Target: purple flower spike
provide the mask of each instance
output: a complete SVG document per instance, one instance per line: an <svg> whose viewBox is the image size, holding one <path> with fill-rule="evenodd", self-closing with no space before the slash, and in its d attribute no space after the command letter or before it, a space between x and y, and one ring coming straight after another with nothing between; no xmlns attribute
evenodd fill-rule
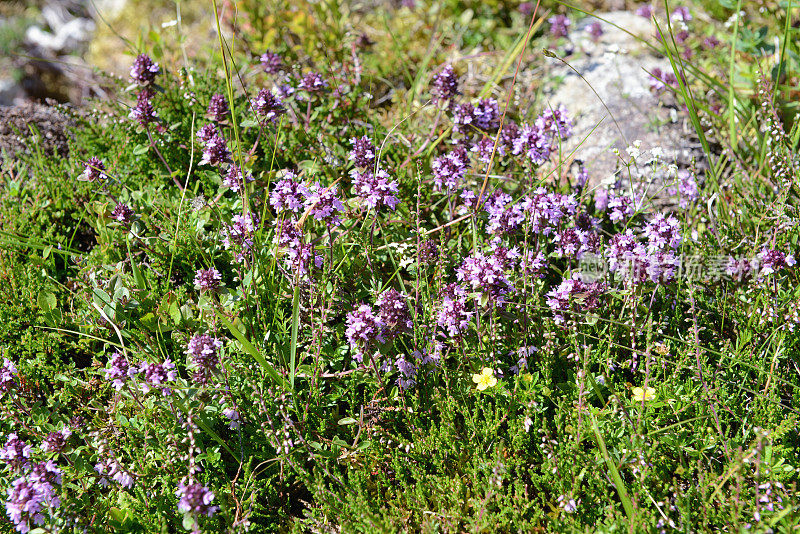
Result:
<svg viewBox="0 0 800 534"><path fill-rule="evenodd" d="M557 15L547 19L550 24L550 34L557 38L560 37L567 37L568 33L568 29L571 24L570 19L565 15Z"/></svg>
<svg viewBox="0 0 800 534"><path fill-rule="evenodd" d="M270 51L266 51L260 58L260 62L265 73L270 74L277 74L285 67L281 56Z"/></svg>
<svg viewBox="0 0 800 534"><path fill-rule="evenodd" d="M258 114L263 117L265 121L270 122L275 120L280 114L285 113L285 110L280 99L267 89L261 89L256 97L252 102L253 107Z"/></svg>
<svg viewBox="0 0 800 534"><path fill-rule="evenodd" d="M206 487L199 483L186 484L181 481L175 494L179 498L178 511L195 515L205 515L209 517L213 516L220 508L211 504L216 496Z"/></svg>
<svg viewBox="0 0 800 534"><path fill-rule="evenodd" d="M229 113L229 107L226 99L221 93L216 93L211 97L207 113L211 120L216 122L220 122L226 119Z"/></svg>
<svg viewBox="0 0 800 534"><path fill-rule="evenodd" d="M194 287L202 292L212 292L218 290L221 280L221 276L218 270L211 268L209 269L199 269L196 273L194 280Z"/></svg>
<svg viewBox="0 0 800 534"><path fill-rule="evenodd" d="M104 163L98 157L91 157L86 161L85 170L82 176L84 180L92 182L100 180L103 181L109 177L105 174L106 169Z"/></svg>
<svg viewBox="0 0 800 534"><path fill-rule="evenodd" d="M207 385L210 381L211 377L216 371L219 365L219 352L223 342L207 334L197 334L189 341L186 352L190 356L195 367L195 371L193 375L194 381L201 385Z"/></svg>
<svg viewBox="0 0 800 534"><path fill-rule="evenodd" d="M136 83L140 85L148 85L152 83L160 72L160 68L158 64L153 62L149 56L145 54L140 54L136 59L130 69L130 78Z"/></svg>
<svg viewBox="0 0 800 534"><path fill-rule="evenodd" d="M459 94L458 87L458 78L452 66L447 64L439 73L435 75L432 81L432 94L435 100L440 101L449 101L455 96Z"/></svg>
<svg viewBox="0 0 800 534"><path fill-rule="evenodd" d="M346 335L352 349L356 351L354 357L357 361L361 362L365 353L372 348L377 343L384 343L385 339L383 334L385 325L381 319L375 314L370 306L366 304L362 304L354 311L348 313Z"/></svg>

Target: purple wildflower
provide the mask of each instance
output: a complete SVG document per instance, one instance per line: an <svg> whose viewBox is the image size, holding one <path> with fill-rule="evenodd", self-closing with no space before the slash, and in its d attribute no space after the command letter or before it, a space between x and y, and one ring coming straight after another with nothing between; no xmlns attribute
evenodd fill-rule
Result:
<svg viewBox="0 0 800 534"><path fill-rule="evenodd" d="M417 370L413 363L408 360L405 356L401 354L396 359L395 364L401 376L397 378L397 383L400 388L404 390L414 386L417 382L413 379L416 377Z"/></svg>
<svg viewBox="0 0 800 534"><path fill-rule="evenodd" d="M336 213L344 210L344 206L337 196L338 187L334 185L326 188L317 183L309 187L309 193L305 201L305 205L310 208L310 213L316 220L323 221L330 226L337 226L342 223Z"/></svg>
<svg viewBox="0 0 800 534"><path fill-rule="evenodd" d="M253 214L241 215L236 214L232 219L232 224L227 226L223 230L223 246L227 249L233 249L236 261L240 263L244 261L247 254L252 248L252 237L258 227L258 220Z"/></svg>
<svg viewBox="0 0 800 534"><path fill-rule="evenodd" d="M449 337L454 338L462 335L469 326L470 320L473 313L467 310L467 293L460 284L454 283L448 285L443 288L440 294L440 307L437 313L437 324L442 328L446 330Z"/></svg>
<svg viewBox="0 0 800 534"><path fill-rule="evenodd" d="M550 26L550 34L557 38L560 37L567 37L568 33L568 29L571 24L570 19L565 15L557 15L548 19Z"/></svg>
<svg viewBox="0 0 800 534"><path fill-rule="evenodd" d="M645 18L651 18L654 12L652 6L648 4L646 4L637 8L636 15Z"/></svg>
<svg viewBox="0 0 800 534"><path fill-rule="evenodd" d="M152 94L148 89L143 89L137 96L137 103L132 110L129 116L130 118L138 121L143 127L147 127L151 123L157 121L157 116L151 102Z"/></svg>
<svg viewBox="0 0 800 534"><path fill-rule="evenodd" d="M546 255L541 251L530 250L520 258L520 268L522 272L528 276L543 278L548 265Z"/></svg>
<svg viewBox="0 0 800 534"><path fill-rule="evenodd" d="M360 138L351 138L350 141L353 146L348 158L355 163L356 167L367 169L371 169L375 166L376 150L368 136L363 136Z"/></svg>
<svg viewBox="0 0 800 534"><path fill-rule="evenodd" d="M255 181L251 173L245 173L243 177L241 168L237 164L232 164L223 180L223 184L228 187L233 191L237 193L241 190L245 182L248 183Z"/></svg>
<svg viewBox="0 0 800 534"><path fill-rule="evenodd" d="M289 171L285 174L284 178L277 182L270 196L269 201L272 207L278 212L285 210L290 210L294 212L301 212L304 208L305 200L310 193L306 187L296 180L297 177L295 173Z"/></svg>
<svg viewBox="0 0 800 534"><path fill-rule="evenodd" d="M677 186L669 189L669 194L679 196L679 208L686 209L693 203L698 200L700 196L698 186L695 175L688 170L683 169L677 172Z"/></svg>
<svg viewBox="0 0 800 534"><path fill-rule="evenodd" d="M147 362L143 363L140 369L143 380L141 387L142 392L147 393L152 389L160 388L163 395L170 395L170 390L166 385L167 382L172 382L176 380L177 376L175 369L175 365L168 358L162 363L158 364L154 364Z"/></svg>
<svg viewBox="0 0 800 534"><path fill-rule="evenodd" d="M286 112L280 99L270 91L266 89L261 89L256 97L252 102L252 106L259 115L263 117L266 122L271 122L281 114Z"/></svg>
<svg viewBox="0 0 800 534"><path fill-rule="evenodd" d="M461 148L457 149L449 153L434 159L431 165L433 171L435 188L438 191L445 190L448 194L457 187L464 177L468 169L469 162L468 155L465 149Z"/></svg>
<svg viewBox="0 0 800 534"><path fill-rule="evenodd" d="M458 78L452 66L447 64L439 73L434 76L432 83L432 93L434 100L441 101L448 101L458 94Z"/></svg>
<svg viewBox="0 0 800 534"><path fill-rule="evenodd" d="M420 243L418 251L419 261L421 264L428 265L433 265L438 261L439 255L439 248L435 241L431 239L426 239Z"/></svg>
<svg viewBox="0 0 800 534"><path fill-rule="evenodd" d="M535 192L533 197L527 198L520 201L526 211L530 230L536 234L550 235L564 220L573 217L579 204L574 196L549 193L543 188L538 188Z"/></svg>
<svg viewBox="0 0 800 534"><path fill-rule="evenodd" d="M606 209L611 211L609 218L613 222L625 221L634 215L634 202L630 197L624 196L609 195Z"/></svg>
<svg viewBox="0 0 800 534"><path fill-rule="evenodd" d="M525 220L525 213L524 206L518 202L513 202L511 196L503 192L499 191L486 200L484 208L489 215L489 219L487 227L487 232L494 234L503 234L512 232L518 229Z"/></svg>
<svg viewBox="0 0 800 534"><path fill-rule="evenodd" d="M221 276L218 270L212 268L208 269L198 269L194 281L194 287L202 292L216 291L219 287L221 280Z"/></svg>
<svg viewBox="0 0 800 534"><path fill-rule="evenodd" d="M267 50L265 53L260 56L260 62L265 73L270 74L278 74L284 67L283 59L280 55Z"/></svg>
<svg viewBox="0 0 800 534"><path fill-rule="evenodd" d="M476 153L479 160L486 163L490 163L493 153L498 157L504 156L506 152L506 148L503 142L498 142L496 150L495 149L495 138L484 136L474 144L470 150L472 152Z"/></svg>
<svg viewBox="0 0 800 534"><path fill-rule="evenodd" d="M734 280L738 282L742 282L751 278L753 272L758 269L758 259L750 260L743 258L737 258L729 257L726 267L726 273Z"/></svg>
<svg viewBox="0 0 800 534"><path fill-rule="evenodd" d="M200 165L207 164L216 166L231 160L231 154L223 137L215 130L213 135L205 142L202 159L199 163Z"/></svg>
<svg viewBox="0 0 800 534"><path fill-rule="evenodd" d="M658 250L677 249L680 245L682 239L680 223L674 216L666 216L662 213L658 213L646 226L643 233L649 240L648 246L651 251Z"/></svg>
<svg viewBox="0 0 800 534"><path fill-rule="evenodd" d="M121 353L114 353L110 361L110 367L111 368L104 370L107 380L111 381L114 388L118 391L122 389L126 380L132 377L139 372L135 366L131 366L127 359Z"/></svg>
<svg viewBox="0 0 800 534"><path fill-rule="evenodd" d="M9 391L17 386L16 376L18 373L17 369L14 363L7 358L4 358L3 364L0 368L0 396Z"/></svg>
<svg viewBox="0 0 800 534"><path fill-rule="evenodd" d="M145 54L139 54L130 69L130 76L132 80L140 85L149 85L154 81L156 76L161 72L158 64L153 62L149 56Z"/></svg>
<svg viewBox="0 0 800 534"><path fill-rule="evenodd" d="M589 34L595 41L599 39L604 33L601 22L596 21L589 24L586 28L586 30Z"/></svg>
<svg viewBox="0 0 800 534"><path fill-rule="evenodd" d="M32 450L31 446L19 438L15 432L8 435L6 443L0 450L0 458L14 470L20 470L29 466Z"/></svg>
<svg viewBox="0 0 800 534"><path fill-rule="evenodd" d="M665 72L657 67L652 70L650 78L650 86L651 90L658 94L664 91L667 86L675 88L678 86L678 80L674 73L670 72Z"/></svg>
<svg viewBox="0 0 800 534"><path fill-rule="evenodd" d="M684 6L677 6L673 11L670 17L674 21L683 22L687 22L691 21L693 17L692 17L688 8Z"/></svg>
<svg viewBox="0 0 800 534"><path fill-rule="evenodd" d="M328 82L318 73L313 71L306 74L299 83L298 88L312 94L320 92L328 87Z"/></svg>
<svg viewBox="0 0 800 534"><path fill-rule="evenodd" d="M82 180L93 182L99 180L103 181L109 178L105 173L106 169L104 163L99 158L92 156L86 162L84 173L82 175Z"/></svg>
<svg viewBox="0 0 800 534"><path fill-rule="evenodd" d="M104 488L110 486L109 478L124 488L131 488L134 482L133 478L127 470L115 458L104 458L93 467L101 476L99 483Z"/></svg>
<svg viewBox="0 0 800 534"><path fill-rule="evenodd" d="M361 304L358 308L347 315L347 321L346 336L351 347L356 351L353 357L359 362L363 362L363 357L366 352L372 349L376 343L384 343L385 339L383 334L385 325L381 319L377 316L369 305L365 304Z"/></svg>
<svg viewBox="0 0 800 534"><path fill-rule="evenodd" d="M765 247L758 255L758 259L760 260L761 269L759 275L764 276L775 273L786 267L790 267L796 264L796 261L793 255L787 255L781 251L776 249L769 249Z"/></svg>
<svg viewBox="0 0 800 534"><path fill-rule="evenodd" d="M221 93L216 93L211 97L207 112L207 114L211 121L220 122L226 119L229 112L229 107L226 98Z"/></svg>
<svg viewBox="0 0 800 534"><path fill-rule="evenodd" d="M397 181L391 179L387 172L383 170L379 170L374 173L370 170L359 171L358 169L351 170L351 179L356 195L364 201L364 203L368 208L376 210L385 205L394 211L399 201L396 195L398 191L398 185Z"/></svg>
<svg viewBox="0 0 800 534"><path fill-rule="evenodd" d="M513 155L521 155L529 159L535 166L539 166L545 162L550 157L551 149L551 142L549 137L540 126L538 123L532 125L526 123L522 125L519 131L518 137L514 139L511 151Z"/></svg>
<svg viewBox="0 0 800 534"><path fill-rule="evenodd" d="M201 127L196 134L198 139L201 144L205 144L206 143L213 138L219 135L216 126L210 123Z"/></svg>
<svg viewBox="0 0 800 534"><path fill-rule="evenodd" d="M588 284L576 278L562 280L560 285L549 292L546 300L548 305L554 313L554 317L557 324L563 324L567 318L567 313L571 311L580 313L596 309L600 303L600 297L605 291L605 285L601 282L593 282Z"/></svg>
<svg viewBox="0 0 800 534"><path fill-rule="evenodd" d="M134 211L127 205L123 203L117 203L111 214L111 218L121 223L126 224L130 224L134 214Z"/></svg>
<svg viewBox="0 0 800 534"><path fill-rule="evenodd" d="M407 331L413 328L413 324L407 303L407 297L403 294L394 289L389 289L381 294L376 300L376 304L379 309L378 314L379 320L385 325L384 332L387 338L391 339L400 333Z"/></svg>
<svg viewBox="0 0 800 534"><path fill-rule="evenodd" d="M185 484L181 481L176 492L176 496L179 497L178 510L184 513L189 513L195 515L205 515L209 517L213 516L220 508L211 504L216 496L206 487L199 483Z"/></svg>
<svg viewBox="0 0 800 534"><path fill-rule="evenodd" d="M221 341L207 334L197 334L189 341L186 352L191 358L195 368L193 376L193 380L199 384L204 385L208 384L212 375L217 370L219 363L219 349L223 346Z"/></svg>
<svg viewBox="0 0 800 534"><path fill-rule="evenodd" d="M520 256L515 248L510 250L497 246L491 255L486 255L480 252L476 252L464 259L463 263L456 270L456 279L469 286L475 291L480 293L502 305L504 295L511 291L512 287L504 272L510 267L510 261Z"/></svg>
<svg viewBox="0 0 800 534"><path fill-rule="evenodd" d="M53 453L60 453L66 448L67 442L73 432L66 427L58 431L48 433L41 445L43 451Z"/></svg>

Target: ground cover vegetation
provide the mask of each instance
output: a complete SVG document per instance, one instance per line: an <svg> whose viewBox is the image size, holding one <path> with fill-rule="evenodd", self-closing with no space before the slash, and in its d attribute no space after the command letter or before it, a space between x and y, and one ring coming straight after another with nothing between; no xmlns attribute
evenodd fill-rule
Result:
<svg viewBox="0 0 800 534"><path fill-rule="evenodd" d="M44 152L32 130L28 151L4 159L0 192L0 296L2 483L7 531L32 532L399 532L614 532L795 531L797 512L800 295L794 257L798 242L797 10L791 3L725 1L627 6L653 23L652 44L671 60L672 72L650 73L662 103L689 117L706 156L692 168L678 170L659 150L636 143L618 152L620 176L645 163L666 177L660 190L643 194L631 186L603 187L562 147L571 135L571 109L549 106L535 86L519 99L518 74L569 54L568 29L599 6L500 2L408 2L371 7L339 2L209 4L214 43L187 54L177 24L154 30L131 46L128 77L105 77L116 98L74 111L68 156Z"/></svg>

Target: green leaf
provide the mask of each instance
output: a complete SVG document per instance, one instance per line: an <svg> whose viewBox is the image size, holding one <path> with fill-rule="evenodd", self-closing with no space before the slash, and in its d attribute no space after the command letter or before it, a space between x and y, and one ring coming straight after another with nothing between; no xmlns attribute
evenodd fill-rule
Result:
<svg viewBox="0 0 800 534"><path fill-rule="evenodd" d="M136 155L142 155L148 152L150 147L147 145L137 145L137 146L133 148L133 154Z"/></svg>
<svg viewBox="0 0 800 534"><path fill-rule="evenodd" d="M57 301L56 296L52 293L47 291L43 291L38 294L37 301L40 308L41 309L46 312L49 312L55 309L57 305Z"/></svg>
<svg viewBox="0 0 800 534"><path fill-rule="evenodd" d="M255 359L267 374L269 378L279 386L287 390L291 391L290 385L275 369L258 350L253 344L249 342L242 332L231 323L229 319L218 310L215 310L219 319L222 323L241 344L244 350Z"/></svg>
<svg viewBox="0 0 800 534"><path fill-rule="evenodd" d="M350 425L358 422L357 421L357 420L351 417L347 417L340 419L337 424L344 426L345 425Z"/></svg>

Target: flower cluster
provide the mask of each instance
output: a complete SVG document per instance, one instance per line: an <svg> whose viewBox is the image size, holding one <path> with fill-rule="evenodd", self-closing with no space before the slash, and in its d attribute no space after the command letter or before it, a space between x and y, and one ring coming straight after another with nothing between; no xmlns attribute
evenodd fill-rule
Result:
<svg viewBox="0 0 800 534"><path fill-rule="evenodd" d="M283 59L279 54L269 51L267 51L260 56L260 61L263 71L268 74L278 74L284 67Z"/></svg>
<svg viewBox="0 0 800 534"><path fill-rule="evenodd" d="M239 263L244 262L252 249L252 237L258 227L258 222L256 216L251 213L242 215L236 214L232 219L232 223L223 228L223 236L222 243L225 248L233 250L235 259Z"/></svg>
<svg viewBox="0 0 800 534"><path fill-rule="evenodd" d="M226 98L221 93L216 93L211 97L207 112L209 119L215 122L220 122L226 119L230 111Z"/></svg>
<svg viewBox="0 0 800 534"><path fill-rule="evenodd" d="M5 445L0 450L0 460L2 460L14 470L17 471L29 466L32 450L31 446L19 438L15 432L8 435Z"/></svg>
<svg viewBox="0 0 800 534"><path fill-rule="evenodd" d="M204 126L199 130L197 135L199 140L203 143L203 154L199 165L207 164L217 166L223 163L229 162L231 158L231 154L229 149L225 140L216 128L207 128Z"/></svg>
<svg viewBox="0 0 800 534"><path fill-rule="evenodd" d="M452 66L447 65L442 68L440 72L435 75L432 81L432 94L435 100L440 101L449 101L455 96L459 94L458 89L458 78Z"/></svg>
<svg viewBox="0 0 800 534"><path fill-rule="evenodd" d="M550 25L550 33L555 37L568 37L568 30L571 23L570 19L565 15L556 15L549 18L548 21Z"/></svg>
<svg viewBox="0 0 800 534"><path fill-rule="evenodd" d="M143 393L147 393L152 389L160 389L163 395L168 395L172 392L166 384L169 382L173 382L177 379L177 374L174 363L167 359L163 363L157 364L145 362L140 366L140 370L143 380L140 386Z"/></svg>
<svg viewBox="0 0 800 534"><path fill-rule="evenodd" d="M11 390L17 386L16 376L18 372L14 363L5 357L1 368L0 369L0 396L5 393Z"/></svg>
<svg viewBox="0 0 800 534"><path fill-rule="evenodd" d="M238 193L242 188L245 183L250 183L254 181L252 174L248 173L243 174L241 168L235 164L231 164L226 175L223 179L223 184L234 192Z"/></svg>
<svg viewBox="0 0 800 534"><path fill-rule="evenodd" d="M5 505L7 514L18 532L25 533L30 531L32 527L42 525L53 510L60 506L60 500L56 492L55 486L60 485L62 480L61 471L52 460L33 465L27 474L14 480L8 491L8 498Z"/></svg>
<svg viewBox="0 0 800 534"><path fill-rule="evenodd" d="M472 288L475 292L480 292L482 296L500 304L504 303L503 296L511 291L513 286L504 273L513 266L513 262L520 256L516 249L507 249L501 246L496 246L493 252L487 255L477 251L464 259L463 263L456 270L456 279Z"/></svg>
<svg viewBox="0 0 800 534"><path fill-rule="evenodd" d="M137 104L131 109L130 118L139 122L142 127L146 127L151 123L156 121L157 117L151 101L152 94L149 90L145 89L138 93L137 98Z"/></svg>
<svg viewBox="0 0 800 534"><path fill-rule="evenodd" d="M371 306L367 304L361 304L358 308L347 315L346 326L346 336L351 347L355 352L353 357L357 362L362 362L365 354L374 350L376 344L385 342L384 334L385 324L374 312Z"/></svg>
<svg viewBox="0 0 800 534"><path fill-rule="evenodd" d="M301 80L298 86L299 89L307 91L309 93L317 93L322 91L328 87L328 82L318 73L313 71L306 74Z"/></svg>
<svg viewBox="0 0 800 534"><path fill-rule="evenodd" d="M379 308L378 315L380 321L384 326L384 334L387 339L391 339L402 333L412 329L413 324L407 303L407 296L394 289L390 289L378 295L380 296L376 299L376 304Z"/></svg>
<svg viewBox="0 0 800 534"><path fill-rule="evenodd" d="M144 54L139 54L130 69L130 77L137 84L145 86L154 82L155 78L160 72L160 68L158 63L154 63L148 55Z"/></svg>
<svg viewBox="0 0 800 534"><path fill-rule="evenodd" d="M365 169L371 169L375 166L376 152L375 148L368 136L363 136L360 138L351 138L350 141L353 146L348 158L358 167Z"/></svg>
<svg viewBox="0 0 800 534"><path fill-rule="evenodd" d="M253 108L266 122L270 122L274 120L280 115L286 112L280 99L270 91L266 89L261 89L252 103Z"/></svg>
<svg viewBox="0 0 800 534"><path fill-rule="evenodd" d="M439 309L437 313L437 324L444 329L449 337L454 338L462 335L468 327L473 313L467 310L468 300L466 292L462 286L456 283L445 285L439 296Z"/></svg>
<svg viewBox="0 0 800 534"><path fill-rule="evenodd" d="M271 206L278 212L289 210L295 212L303 211L306 198L309 196L309 191L304 185L296 180L297 176L289 170L282 179L276 183L274 188L270 195L269 200Z"/></svg>
<svg viewBox="0 0 800 534"><path fill-rule="evenodd" d="M376 210L383 206L387 206L394 211L399 201L396 195L398 192L398 183L390 178L387 172L383 170L379 170L374 173L370 170L359 171L358 169L351 170L351 179L355 194L364 201L364 205L371 209Z"/></svg>
<svg viewBox="0 0 800 534"><path fill-rule="evenodd" d="M133 219L135 212L126 204L119 202L111 212L111 218L122 224L130 224Z"/></svg>
<svg viewBox="0 0 800 534"><path fill-rule="evenodd" d="M200 385L207 385L219 366L219 351L222 346L222 341L207 334L196 334L189 342L187 347L186 354L190 356L195 369L193 376L193 380Z"/></svg>
<svg viewBox="0 0 800 534"><path fill-rule="evenodd" d="M568 312L574 312L579 314L596 309L600 303L600 297L606 292L605 284L598 282L586 283L576 277L563 280L559 286L548 292L546 302L554 313L554 318L557 324L563 324L568 317Z"/></svg>
<svg viewBox="0 0 800 534"><path fill-rule="evenodd" d="M86 161L84 173L82 174L82 178L87 181L93 182L98 181L105 181L109 177L105 174L106 168L103 162L98 158L93 156Z"/></svg>
<svg viewBox="0 0 800 534"><path fill-rule="evenodd" d="M463 180L469 167L469 159L466 150L462 148L458 148L447 154L434 159L431 165L432 166L435 189L439 191L443 190L449 193L453 191Z"/></svg>
<svg viewBox="0 0 800 534"><path fill-rule="evenodd" d="M203 292L212 292L218 289L221 281L221 275L218 270L211 268L209 269L201 269L197 270L194 280L194 287Z"/></svg>
<svg viewBox="0 0 800 534"><path fill-rule="evenodd" d="M111 382L113 387L119 392L125 384L126 380L134 376L138 373L138 369L134 366L132 366L125 356L119 353L114 353L111 358L110 363L110 368L105 370L106 378Z"/></svg>
<svg viewBox="0 0 800 534"><path fill-rule="evenodd" d="M204 515L211 517L218 511L219 507L211 504L216 496L206 487L199 483L195 483L185 484L183 481L179 483L176 495L179 499L178 508L179 511L196 515Z"/></svg>
<svg viewBox="0 0 800 534"><path fill-rule="evenodd" d="M345 209L337 194L339 188L335 185L324 187L317 182L307 188L308 192L305 202L305 206L310 209L310 214L317 220L325 222L329 226L337 226L342 223L337 214Z"/></svg>
<svg viewBox="0 0 800 534"><path fill-rule="evenodd" d="M796 261L793 255L788 255L777 249L771 249L764 247L758 255L761 266L760 275L764 276L778 272L785 267L789 267L795 265Z"/></svg>
<svg viewBox="0 0 800 534"><path fill-rule="evenodd" d="M53 453L60 453L66 448L67 442L72 434L70 429L65 427L58 431L54 431L47 434L41 445L42 451Z"/></svg>
<svg viewBox="0 0 800 534"><path fill-rule="evenodd" d="M112 456L100 460L93 468L101 477L98 483L103 487L108 487L110 483L109 479L124 488L132 488L134 480L130 473Z"/></svg>

